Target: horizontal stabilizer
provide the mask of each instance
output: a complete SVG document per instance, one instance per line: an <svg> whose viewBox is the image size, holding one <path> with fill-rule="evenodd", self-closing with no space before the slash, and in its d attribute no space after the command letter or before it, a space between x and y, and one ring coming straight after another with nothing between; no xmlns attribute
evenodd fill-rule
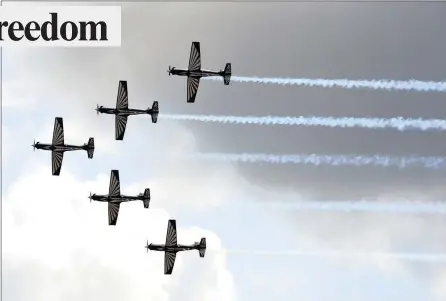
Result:
<svg viewBox="0 0 446 301"><path fill-rule="evenodd" d="M231 67L231 63L227 63L224 70L224 85L229 85L231 76L232 74Z"/></svg>
<svg viewBox="0 0 446 301"><path fill-rule="evenodd" d="M144 192L143 197L144 208L149 208L151 196L150 193L150 189L148 188L146 188Z"/></svg>
<svg viewBox="0 0 446 301"><path fill-rule="evenodd" d="M159 110L158 101L154 101L153 105L152 106L151 113L152 123L156 123L157 121L158 116L159 112Z"/></svg>
<svg viewBox="0 0 446 301"><path fill-rule="evenodd" d="M95 145L94 144L94 138L89 138L87 145L87 154L89 159L92 159L94 154Z"/></svg>
<svg viewBox="0 0 446 301"><path fill-rule="evenodd" d="M206 247L206 238L202 238L199 245L199 256L201 257L205 257Z"/></svg>

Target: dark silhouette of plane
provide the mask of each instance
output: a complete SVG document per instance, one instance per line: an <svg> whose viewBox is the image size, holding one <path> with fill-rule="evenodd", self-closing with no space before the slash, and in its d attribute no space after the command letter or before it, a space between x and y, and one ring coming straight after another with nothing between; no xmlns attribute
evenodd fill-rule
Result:
<svg viewBox="0 0 446 301"><path fill-rule="evenodd" d="M86 144L80 146L76 145L70 145L64 143L64 135L63 118L57 116L55 119L53 134L52 143L48 144L38 142L34 142L32 146L34 149L45 150L51 151L52 157L52 175L57 176L61 175L60 174L64 153L64 152L69 151L83 150L87 151L88 158L92 160L94 153L94 138L90 138Z"/></svg>
<svg viewBox="0 0 446 301"><path fill-rule="evenodd" d="M128 96L127 81L119 81L116 108L108 108L101 106L97 105L97 109L96 107L97 114L101 113L108 114L115 114L115 140L123 140L126 128L128 116L132 115L151 114L152 123L156 123L158 118L159 110L158 101L154 101L152 107L145 110L128 108Z"/></svg>
<svg viewBox="0 0 446 301"><path fill-rule="evenodd" d="M168 223L166 237L166 241L164 245L160 244L149 244L148 241L145 247L148 253L149 250L156 251L161 251L165 252L164 269L164 274L172 274L172 272L176 258L176 254L181 251L198 250L200 257L204 257L206 249L206 238L201 238L200 243L196 242L192 245L185 245L177 244L177 237L176 220L169 220Z"/></svg>
<svg viewBox="0 0 446 301"><path fill-rule="evenodd" d="M174 67L169 67L168 71L169 75L187 76L187 103L194 103L198 89L200 80L201 77L222 76L224 81L224 85L229 85L231 76L231 63L227 63L224 69L218 72L214 71L204 70L201 69L201 63L200 42L192 42L188 70L178 69Z"/></svg>
<svg viewBox="0 0 446 301"><path fill-rule="evenodd" d="M120 187L119 170L111 170L111 174L109 188L109 194L107 195L90 194L89 198L91 203L92 200L100 202L108 202L108 213L109 225L116 225L120 207L120 204L124 202L135 201L142 201L145 208L149 208L151 196L150 195L150 189L148 188L145 189L144 193L134 196L121 195L120 191Z"/></svg>

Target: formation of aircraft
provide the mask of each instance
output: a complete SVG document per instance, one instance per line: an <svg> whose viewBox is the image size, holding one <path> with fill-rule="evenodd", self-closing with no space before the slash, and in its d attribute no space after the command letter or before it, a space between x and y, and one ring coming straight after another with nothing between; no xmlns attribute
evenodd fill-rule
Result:
<svg viewBox="0 0 446 301"><path fill-rule="evenodd" d="M120 189L120 185L119 170L111 170L109 189L109 193L107 195L91 194L91 192L89 197L90 201L104 202L108 202L108 215L109 225L116 225L120 208L120 204L124 202L137 201L142 201L145 208L149 208L151 196L149 187L145 189L144 193L134 196L122 195Z"/></svg>
<svg viewBox="0 0 446 301"><path fill-rule="evenodd" d="M128 116L133 115L138 115L147 114L151 115L152 123L156 123L158 118L159 110L158 101L154 101L152 107L145 110L141 109L133 109L129 108L128 98L128 94L127 81L119 81L116 105L116 108L109 108L102 106L97 105L96 112L98 113L115 115L115 140L123 140L126 128Z"/></svg>
<svg viewBox="0 0 446 301"><path fill-rule="evenodd" d="M145 247L147 251L160 251L165 252L164 263L164 274L172 274L173 269L175 262L177 253L183 251L198 250L200 257L204 257L206 250L206 238L201 238L200 242L196 242L192 245L182 245L177 243L177 237L176 220L168 220L167 230L165 244L149 244L148 241Z"/></svg>
<svg viewBox="0 0 446 301"><path fill-rule="evenodd" d="M187 103L194 103L196 98L200 80L203 77L219 76L223 77L224 85L229 85L231 77L231 64L227 63L224 70L216 71L205 70L201 69L201 55L199 42L192 42L188 69L187 70L170 67L168 71L169 75L187 76ZM135 109L129 108L127 81L121 80L119 83L115 109L97 105L96 111L99 116L99 113L115 115L115 140L123 140L126 128L128 116L135 115L151 115L152 123L157 123L159 112L159 108L158 101L154 101L151 108L143 109ZM116 226L121 202L142 201L144 208L149 208L151 199L151 193L149 188L146 188L143 193L136 195L122 195L120 189L119 170L111 170L109 189L109 193L105 195L95 194L90 193L89 197L90 201L104 202L108 203L108 217L109 225ZM52 157L52 175L59 176L61 170L64 153L67 151L86 150L89 159L93 158L95 147L94 138L90 138L86 144L82 145L73 145L65 144L64 139L64 133L63 120L60 116L55 118L52 144L36 142L32 145L34 149L45 150L51 151ZM202 237L200 241L190 245L177 244L177 237L176 220L169 220L168 224L165 244L149 244L147 240L146 250L161 251L165 253L164 268L164 274L172 274L173 269L175 262L177 253L182 251L197 250L200 257L204 257L206 250L206 238Z"/></svg>
<svg viewBox="0 0 446 301"><path fill-rule="evenodd" d="M224 70L217 71L201 70L201 59L200 42L192 42L188 68L187 70L183 69L178 69L169 66L168 72L170 77L170 75L187 76L187 103L194 103L197 93L200 81L200 78L204 77L219 76L223 77L224 85L229 85L231 76L231 63L227 63Z"/></svg>
<svg viewBox="0 0 446 301"><path fill-rule="evenodd" d="M94 145L94 138L90 138L86 144L82 145L70 145L64 143L64 135L63 118L57 116L55 119L52 142L51 144L36 142L34 141L32 147L35 149L51 151L52 159L51 158L52 170L52 175L56 176L60 175L64 153L69 151L86 150L89 160L93 158L95 146Z"/></svg>

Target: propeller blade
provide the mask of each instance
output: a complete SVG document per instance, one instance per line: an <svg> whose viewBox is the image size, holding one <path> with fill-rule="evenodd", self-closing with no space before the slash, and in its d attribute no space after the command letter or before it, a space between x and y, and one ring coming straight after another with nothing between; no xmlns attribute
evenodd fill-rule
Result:
<svg viewBox="0 0 446 301"><path fill-rule="evenodd" d="M96 109L97 115L99 115L99 106L98 104Z"/></svg>

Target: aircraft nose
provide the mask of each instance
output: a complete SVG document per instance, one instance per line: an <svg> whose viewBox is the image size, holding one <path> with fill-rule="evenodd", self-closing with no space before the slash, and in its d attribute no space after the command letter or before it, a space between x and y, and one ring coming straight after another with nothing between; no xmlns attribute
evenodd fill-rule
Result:
<svg viewBox="0 0 446 301"><path fill-rule="evenodd" d="M145 247L147 250L147 254L148 252L150 247L148 241L148 239Z"/></svg>

